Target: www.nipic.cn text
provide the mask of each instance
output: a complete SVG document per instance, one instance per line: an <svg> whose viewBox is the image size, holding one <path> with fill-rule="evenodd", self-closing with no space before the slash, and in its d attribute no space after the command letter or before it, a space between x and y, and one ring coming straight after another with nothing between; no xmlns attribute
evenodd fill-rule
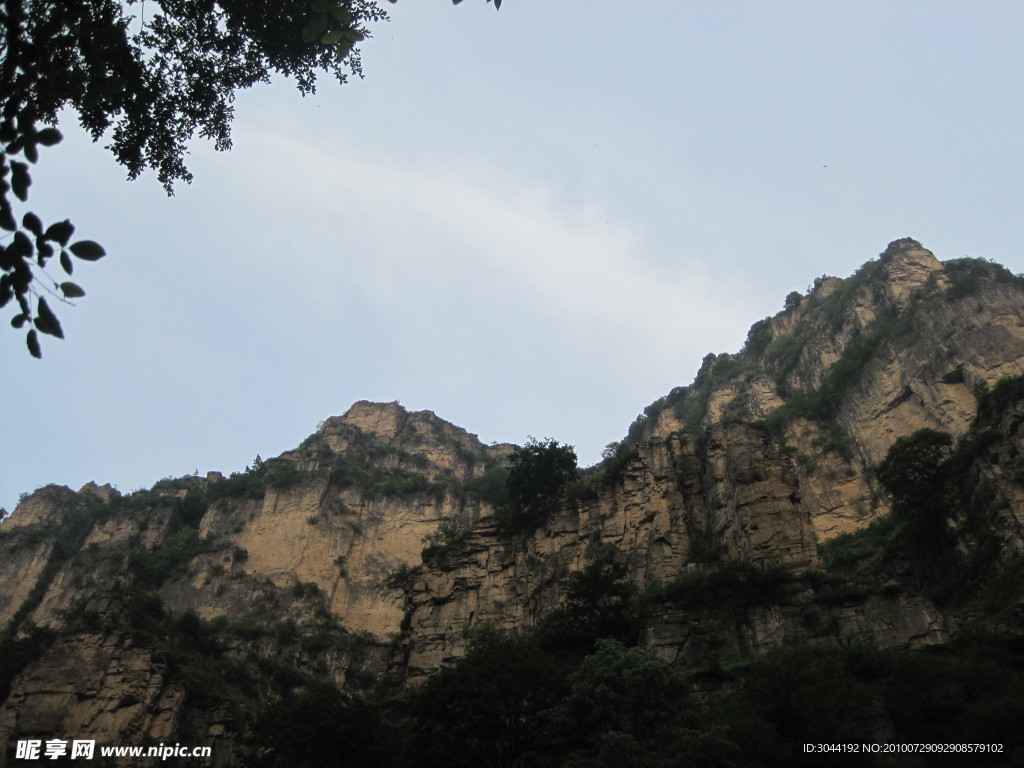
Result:
<svg viewBox="0 0 1024 768"><path fill-rule="evenodd" d="M18 740L16 748L16 759L31 760L67 758L92 760L97 756L96 740L81 740L49 739L47 740ZM195 747L183 746L179 744L168 745L162 744L155 746L102 746L98 748L99 757L116 757L157 758L161 760L172 758L199 758L211 756L211 747L207 746Z"/></svg>

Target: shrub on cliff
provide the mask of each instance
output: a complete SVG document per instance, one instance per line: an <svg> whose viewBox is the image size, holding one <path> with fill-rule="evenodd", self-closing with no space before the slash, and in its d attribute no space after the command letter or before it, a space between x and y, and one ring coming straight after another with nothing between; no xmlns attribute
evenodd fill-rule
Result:
<svg viewBox="0 0 1024 768"><path fill-rule="evenodd" d="M736 765L737 749L726 729L710 721L691 703L687 681L683 675L648 650L627 647L617 641L605 639L598 642L596 649L569 678L570 693L552 713L552 719L562 727L562 747L570 753L562 768L580 768L594 766L601 768L641 768L684 765L715 766Z"/></svg>
<svg viewBox="0 0 1024 768"><path fill-rule="evenodd" d="M488 468L482 475L466 479L463 483L463 488L468 495L473 496L487 503L494 505L500 505L506 497L507 490L508 468L499 464Z"/></svg>
<svg viewBox="0 0 1024 768"><path fill-rule="evenodd" d="M999 416L1024 399L1024 376L1000 378L991 389L985 388L981 389L978 401L978 421L993 424L998 422Z"/></svg>
<svg viewBox="0 0 1024 768"><path fill-rule="evenodd" d="M639 628L631 609L631 599L636 591L635 585L625 580L627 574L625 565L609 557L602 557L588 564L585 568L569 577L563 591L564 603L543 617L538 625L538 642L546 649L568 651L584 649L586 653L593 649L595 642L604 637L635 644Z"/></svg>
<svg viewBox="0 0 1024 768"><path fill-rule="evenodd" d="M906 437L899 438L889 450L885 459L878 468L878 478L893 497L893 513L909 521L922 522L924 518L941 518L947 510L949 490L947 480L953 440L949 434L931 429L921 429Z"/></svg>
<svg viewBox="0 0 1024 768"><path fill-rule="evenodd" d="M251 467L247 465L243 472L236 472L225 478L212 483L206 488L206 503L211 504L223 497L255 499L262 499L266 491L266 467L261 457L257 455Z"/></svg>
<svg viewBox="0 0 1024 768"><path fill-rule="evenodd" d="M773 338L773 333L771 325L771 318L765 318L753 324L749 330L745 345L745 351L753 356L761 355L770 344Z"/></svg>
<svg viewBox="0 0 1024 768"><path fill-rule="evenodd" d="M955 472L953 441L949 434L931 429L921 429L895 442L878 468L877 476L892 498L892 514L906 525L903 539L913 553L921 583L930 585L934 598L939 598L941 584L952 585L956 579L958 557L949 522L955 516L961 504L958 480L963 480L963 474Z"/></svg>
<svg viewBox="0 0 1024 768"><path fill-rule="evenodd" d="M294 462L281 458L266 460L265 465L265 480L268 487L278 490L283 490L294 486L301 480L302 475Z"/></svg>
<svg viewBox="0 0 1024 768"><path fill-rule="evenodd" d="M469 511L462 510L451 518L442 521L436 530L424 537L424 542L427 546L422 553L424 561L443 555L461 545L468 535L476 519Z"/></svg>
<svg viewBox="0 0 1024 768"><path fill-rule="evenodd" d="M140 582L148 587L158 587L177 569L181 568L193 558L199 549L198 535L195 528L185 525L169 536L162 546L150 552L140 549L134 551L129 555L128 562L130 568L138 578Z"/></svg>
<svg viewBox="0 0 1024 768"><path fill-rule="evenodd" d="M385 763L389 740L378 735L383 726L380 715L372 704L358 699L350 700L339 690L326 682L287 697L260 710L251 727L248 741L250 753L244 764L249 768L308 768L337 764L360 765L380 765Z"/></svg>
<svg viewBox="0 0 1024 768"><path fill-rule="evenodd" d="M549 711L562 700L567 691L565 678L555 661L526 639L511 637L488 625L482 625L470 633L468 653L454 665L441 669L411 694L407 712L412 716L415 765L425 768L492 766L496 768L513 768L517 766L557 766L559 744Z"/></svg>
<svg viewBox="0 0 1024 768"><path fill-rule="evenodd" d="M499 507L496 515L499 526L504 530L519 532L535 529L556 511L561 496L567 485L578 477L577 458L572 446L560 444L551 438L540 442L531 437L527 445L515 449L509 459L509 474L506 483L507 497Z"/></svg>

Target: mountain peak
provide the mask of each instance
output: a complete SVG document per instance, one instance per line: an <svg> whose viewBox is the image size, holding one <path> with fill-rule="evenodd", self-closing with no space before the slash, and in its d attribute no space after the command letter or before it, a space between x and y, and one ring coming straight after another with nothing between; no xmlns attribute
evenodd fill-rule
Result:
<svg viewBox="0 0 1024 768"><path fill-rule="evenodd" d="M409 411L402 406L398 401L383 403L362 400L353 404L338 420L367 432L389 438L396 437L409 417Z"/></svg>
<svg viewBox="0 0 1024 768"><path fill-rule="evenodd" d="M903 238L890 243L880 257L887 280L887 292L894 305L901 308L907 304L913 291L927 283L933 273L943 269L942 263L927 249L919 242L910 238Z"/></svg>

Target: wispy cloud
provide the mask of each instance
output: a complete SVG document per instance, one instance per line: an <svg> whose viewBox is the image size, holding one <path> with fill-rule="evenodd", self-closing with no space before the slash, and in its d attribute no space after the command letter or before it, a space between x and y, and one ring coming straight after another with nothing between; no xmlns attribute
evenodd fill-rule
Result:
<svg viewBox="0 0 1024 768"><path fill-rule="evenodd" d="M326 282L358 286L363 295L399 313L406 308L419 314L419 322L429 324L437 319L422 315L433 307L437 318L444 317L443 304L454 302L487 310L532 313L537 320L561 325L576 332L615 328L642 346L673 346L687 326L713 315L717 309L703 271L691 264L687 273L645 258L644 228L635 222L618 220L596 200L568 200L564 190L511 173L470 166L397 165L380 158L357 156L335 146L324 152L269 132L248 137L270 152L290 158L275 179L278 199L296 201L284 204L284 219L301 222L292 258L305 264L314 291Z"/></svg>

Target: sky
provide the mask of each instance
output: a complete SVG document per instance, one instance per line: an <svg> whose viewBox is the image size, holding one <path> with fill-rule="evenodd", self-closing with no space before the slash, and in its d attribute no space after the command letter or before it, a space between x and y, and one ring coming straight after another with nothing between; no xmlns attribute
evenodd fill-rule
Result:
<svg viewBox="0 0 1024 768"><path fill-rule="evenodd" d="M0 506L12 511L20 495L47 484L111 483L126 493L167 477L216 470L228 473L296 446L324 420L360 400L397 401L410 410L430 410L492 443L550 437L575 446L583 465L593 464L649 402L692 380L704 354L738 351L752 322L780 311L787 292L806 289L820 275L847 276L897 238L913 236L942 259L984 256L1024 272L1024 98L1024 5L1016 0L799 0L642 0L628 4L598 0L505 0L500 11L483 1L399 0L362 46L365 77L342 86L325 81L305 99L284 79L239 94L229 153L196 139L187 162L196 179L168 198L151 173L131 183L109 153L64 118L64 143L42 152L28 205L47 222L70 217L80 237L100 241L109 255L74 272L88 296L58 310L66 340L43 337L43 360L29 358L21 331L1 333Z"/></svg>

